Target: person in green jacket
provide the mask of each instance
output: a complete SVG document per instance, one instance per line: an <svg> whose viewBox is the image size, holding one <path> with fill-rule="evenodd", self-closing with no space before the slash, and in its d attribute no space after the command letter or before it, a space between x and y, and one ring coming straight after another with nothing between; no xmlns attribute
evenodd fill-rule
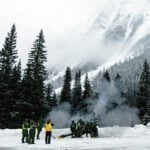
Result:
<svg viewBox="0 0 150 150"><path fill-rule="evenodd" d="M30 122L29 135L28 145L29 144L35 144L35 140L36 128L37 127L36 123L32 120Z"/></svg>
<svg viewBox="0 0 150 150"><path fill-rule="evenodd" d="M72 134L72 138L76 136L76 124L74 120L73 120L70 126L71 134Z"/></svg>
<svg viewBox="0 0 150 150"><path fill-rule="evenodd" d="M43 123L42 119L40 118L37 123L37 139L39 139L40 132L42 131L42 127Z"/></svg>
<svg viewBox="0 0 150 150"><path fill-rule="evenodd" d="M78 137L82 137L84 130L84 123L81 119L77 121L76 128L76 136Z"/></svg>
<svg viewBox="0 0 150 150"><path fill-rule="evenodd" d="M28 142L28 138L29 134L28 132L29 126L28 119L25 119L25 120L22 125L22 143L26 143L25 142L27 143Z"/></svg>
<svg viewBox="0 0 150 150"><path fill-rule="evenodd" d="M97 123L93 121L93 122L90 123L90 128L91 132L90 133L91 137L98 137L98 132Z"/></svg>

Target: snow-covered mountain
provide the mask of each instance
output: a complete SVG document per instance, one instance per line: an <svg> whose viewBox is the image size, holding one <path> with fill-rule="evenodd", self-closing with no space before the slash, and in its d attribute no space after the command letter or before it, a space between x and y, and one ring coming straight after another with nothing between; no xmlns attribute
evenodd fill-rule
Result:
<svg viewBox="0 0 150 150"><path fill-rule="evenodd" d="M109 8L104 9L104 11L100 12L100 13L93 24L92 27L93 32L97 38L100 38L100 44L106 45L106 43L109 47L111 43L113 47L114 46L116 45L120 46L120 50L119 48L120 53L127 51L129 55L131 52L136 54L137 52L137 48L138 46L139 51L143 49L145 46L149 45L148 42L150 42L149 38L150 30L150 1L146 0L124 0L118 4ZM141 48L139 49L139 45Z"/></svg>
<svg viewBox="0 0 150 150"><path fill-rule="evenodd" d="M87 70L82 72L89 72L90 78L94 78L104 67L107 68L113 65L118 62L123 61L129 57L135 58L134 57L140 54L144 51L150 48L150 0L120 0L122 1L111 0L105 7L102 11L101 9L98 15L96 16L94 21L89 29L86 34L86 37L90 37L92 45L88 53L93 56L88 58L92 60L86 59L83 66L90 62L91 64L96 62L96 67ZM55 78L51 78L54 83L59 78L64 75L60 70ZM82 70L82 65L77 65L76 68L81 68ZM88 45L90 42L88 39L87 41ZM95 43L93 46L93 41L97 41ZM77 63L79 64L82 62L80 61Z"/></svg>

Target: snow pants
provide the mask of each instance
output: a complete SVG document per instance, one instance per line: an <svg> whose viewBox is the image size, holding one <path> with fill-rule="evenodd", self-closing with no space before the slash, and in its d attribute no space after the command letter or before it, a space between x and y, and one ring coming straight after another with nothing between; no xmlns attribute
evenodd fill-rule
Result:
<svg viewBox="0 0 150 150"><path fill-rule="evenodd" d="M37 139L39 139L40 132L43 130L40 128L38 128L37 131Z"/></svg>
<svg viewBox="0 0 150 150"><path fill-rule="evenodd" d="M29 134L29 138L28 143L30 144L34 144L35 142L35 131L36 133L35 129L30 129Z"/></svg>
<svg viewBox="0 0 150 150"><path fill-rule="evenodd" d="M51 133L52 132L48 131L47 130L45 138L45 142L46 144L50 144L51 140Z"/></svg>
<svg viewBox="0 0 150 150"><path fill-rule="evenodd" d="M26 142L27 144L28 140L28 129L23 129L22 132L22 143L25 143Z"/></svg>

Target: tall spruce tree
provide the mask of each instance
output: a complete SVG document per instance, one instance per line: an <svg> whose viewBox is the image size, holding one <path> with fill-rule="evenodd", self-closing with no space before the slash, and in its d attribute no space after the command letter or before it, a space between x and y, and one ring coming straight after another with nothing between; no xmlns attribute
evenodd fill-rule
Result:
<svg viewBox="0 0 150 150"><path fill-rule="evenodd" d="M141 119L141 121L142 119L144 124L145 120L144 122L144 117L145 115L149 115L148 111L149 113L150 109L149 111L150 96L150 69L148 64L146 60L145 61L143 66L143 70L140 78L139 86L139 90L137 100L137 108L138 106L140 113L139 111L139 115Z"/></svg>
<svg viewBox="0 0 150 150"><path fill-rule="evenodd" d="M16 127L20 127L21 122L22 120L20 115L22 110L20 109L21 105L21 93L22 95L21 91L22 93L21 88L21 61L19 61L19 62L13 69L13 73L11 81L11 86L13 90L12 92L12 96L14 101L13 102L13 109L12 116L13 114L12 120L13 118L11 125L13 125L11 126L15 128Z"/></svg>
<svg viewBox="0 0 150 150"><path fill-rule="evenodd" d="M1 119L0 123L0 127L11 127L11 124L10 125L9 121L12 122L11 121L14 116L13 111L14 113L13 106L12 108L14 100L13 96L14 90L11 85L11 82L13 74L13 69L15 65L17 57L16 42L17 37L16 28L14 24L13 25L11 28L11 30L8 34L5 40L5 42L1 51L0 52L0 115Z"/></svg>
<svg viewBox="0 0 150 150"><path fill-rule="evenodd" d="M44 46L45 41L44 37L43 30L41 30L34 43L33 42L33 47L29 55L29 62L31 69L32 76L31 74L32 80L32 87L33 85L32 94L32 105L33 118L36 119L41 118L39 117L44 117L48 112L48 107L47 103L45 99L45 87L44 83L47 78L47 71L44 63L47 61L47 52L45 49L45 44Z"/></svg>
<svg viewBox="0 0 150 150"><path fill-rule="evenodd" d="M92 91L91 84L88 77L88 74L86 73L84 84L83 96L83 100L81 106L81 107L84 113L85 111L85 113L88 112L88 107L90 104L89 100L92 96Z"/></svg>
<svg viewBox="0 0 150 150"><path fill-rule="evenodd" d="M58 103L57 96L55 92L53 92L52 99L52 108L53 108L57 107Z"/></svg>
<svg viewBox="0 0 150 150"><path fill-rule="evenodd" d="M48 104L49 109L51 112L52 108L52 88L51 84L49 84L47 85L46 94L46 100Z"/></svg>
<svg viewBox="0 0 150 150"><path fill-rule="evenodd" d="M67 67L64 78L63 88L62 89L60 97L60 103L62 103L67 102L71 104L71 69L68 67Z"/></svg>
<svg viewBox="0 0 150 150"><path fill-rule="evenodd" d="M17 36L15 24L13 24L11 28L11 30L8 34L5 40L5 42L1 51L0 52L0 68L2 72L3 73L7 73L5 74L11 75L12 73L13 68L15 63L16 63L16 59L18 56L17 57L16 42Z"/></svg>
<svg viewBox="0 0 150 150"><path fill-rule="evenodd" d="M91 98L92 94L92 90L90 81L89 80L87 72L86 74L84 84L83 98L84 99L86 99Z"/></svg>
<svg viewBox="0 0 150 150"><path fill-rule="evenodd" d="M75 113L78 111L81 111L81 106L80 108L82 101L82 93L81 78L81 73L80 69L77 73L76 71L75 80L74 87L72 93L73 97L72 95L72 112Z"/></svg>
<svg viewBox="0 0 150 150"><path fill-rule="evenodd" d="M33 97L32 97L34 93L34 86L33 75L30 62L28 60L27 67L24 71L23 78L21 84L21 89L22 93L21 98L21 104L20 108L22 111L20 113L22 120L22 122L25 118L32 119L35 117L35 112L33 108L34 107L33 104Z"/></svg>

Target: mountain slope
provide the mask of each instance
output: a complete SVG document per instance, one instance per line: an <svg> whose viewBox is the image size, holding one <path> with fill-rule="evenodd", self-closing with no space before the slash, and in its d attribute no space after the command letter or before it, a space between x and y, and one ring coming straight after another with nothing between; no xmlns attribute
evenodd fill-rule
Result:
<svg viewBox="0 0 150 150"><path fill-rule="evenodd" d="M91 46L88 53L85 57L89 57L89 61L87 58L84 62L85 66L87 62L93 63L97 63L97 68L90 68L82 73L89 72L90 79L93 79L98 73L98 72L103 70L103 68L108 68L118 62L122 62L128 58L133 58L137 56L145 51L149 50L150 40L150 1L146 0L121 0L120 2L113 0L111 0L104 9L100 11L88 32L85 35L89 37L87 42L89 45L90 41L89 38L91 39ZM82 65L76 65L76 69L80 67L82 71ZM57 79L56 76L54 82L59 78L59 74ZM93 46L93 41L96 41ZM80 61L77 63L79 64L82 62ZM81 55L81 60L83 59ZM60 75L63 76L63 74Z"/></svg>

